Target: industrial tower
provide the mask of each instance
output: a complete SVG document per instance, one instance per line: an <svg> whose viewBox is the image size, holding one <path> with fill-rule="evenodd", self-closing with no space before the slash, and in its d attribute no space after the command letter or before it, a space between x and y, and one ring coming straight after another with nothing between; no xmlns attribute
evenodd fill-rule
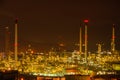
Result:
<svg viewBox="0 0 120 80"><path fill-rule="evenodd" d="M15 60L17 63L18 57L17 58L18 51L18 33L17 29L18 25L18 19L16 19L15 22L15 43L14 44L15 48L14 53L15 51Z"/></svg>
<svg viewBox="0 0 120 80"><path fill-rule="evenodd" d="M87 62L87 57L88 53L87 50L88 46L87 48L88 44L88 35L87 28L88 20L84 20L85 26L85 62Z"/></svg>
<svg viewBox="0 0 120 80"><path fill-rule="evenodd" d="M8 58L10 54L9 55L10 47L10 36L9 27L5 27L5 56Z"/></svg>
<svg viewBox="0 0 120 80"><path fill-rule="evenodd" d="M80 39L79 37L80 41L79 44L80 42L79 47L79 52L81 55L82 51L82 28L80 26Z"/></svg>
<svg viewBox="0 0 120 80"><path fill-rule="evenodd" d="M112 36L111 45L111 52L113 52L114 54L115 50L115 24L113 24L112 32Z"/></svg>

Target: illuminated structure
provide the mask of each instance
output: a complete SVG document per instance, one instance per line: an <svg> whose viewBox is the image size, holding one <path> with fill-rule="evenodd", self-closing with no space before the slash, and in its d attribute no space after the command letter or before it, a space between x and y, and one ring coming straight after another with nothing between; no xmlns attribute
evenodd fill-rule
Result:
<svg viewBox="0 0 120 80"><path fill-rule="evenodd" d="M29 43L28 48L26 52L28 54L33 54L34 52L32 49L30 44Z"/></svg>
<svg viewBox="0 0 120 80"><path fill-rule="evenodd" d="M82 30L80 26L80 40L79 49L80 55L82 52Z"/></svg>
<svg viewBox="0 0 120 80"><path fill-rule="evenodd" d="M14 43L15 49L15 61L19 60L18 59L17 57L18 49L18 35L17 30L18 24L17 26L18 20L17 18L15 21L15 45Z"/></svg>
<svg viewBox="0 0 120 80"><path fill-rule="evenodd" d="M74 52L75 54L69 55L66 51L62 53L62 52L59 53L65 54L65 56L61 56L58 54L59 52L53 51L53 50L48 53L43 53L27 54L21 53L23 54L22 57L17 57L18 51L18 45L17 24L17 20L16 18L15 27L15 59L12 57L14 54L10 55L11 56L9 60L3 59L0 60L0 69L7 70L17 70L22 74L29 74L34 76L38 76L37 79L40 80L42 75L42 80L44 79L48 79L48 77L53 80L65 80L65 77L63 76L70 75L75 75L75 76L80 74L81 75L88 75L92 73L92 71L94 71L98 68L102 69L103 70L111 70L115 69L116 70L120 70L120 68L118 64L116 67L116 64L112 66L107 62L115 62L120 61L120 56L113 55L115 56L107 55L102 55L101 50L102 44L97 44L98 46L98 53L101 53L100 57L99 54L91 55L88 56L87 53L88 55L87 45L88 47L88 39L87 26L88 20L84 20L85 26L85 60L87 64L88 65L90 65L91 70L88 70L89 66L88 66L84 65L84 58L76 54L78 54L76 51ZM114 28L113 26L112 40L111 44L111 48L114 52L115 48L115 39L114 35L115 33ZM82 51L82 29L80 26L80 46L79 48L81 53ZM29 45L28 53L33 53L32 48L31 50L31 45ZM97 74L101 74L102 73L101 71L98 71ZM8 28L6 26L6 32L8 32ZM103 73L103 74L107 74L107 72L103 72ZM60 46L65 46L62 44L60 44ZM21 78L21 80L25 79L23 78ZM73 52L69 52L70 54ZM114 67L113 69L111 68ZM49 54L50 52L50 56ZM52 56L51 54L52 52ZM13 61L17 61L15 62ZM91 68L92 67L94 68Z"/></svg>
<svg viewBox="0 0 120 80"><path fill-rule="evenodd" d="M111 47L111 51L114 52L115 50L115 24L113 24L112 34Z"/></svg>
<svg viewBox="0 0 120 80"><path fill-rule="evenodd" d="M87 30L87 26L88 20L84 20L85 26L85 60L87 63L87 47L88 43L87 45L88 39Z"/></svg>
<svg viewBox="0 0 120 80"><path fill-rule="evenodd" d="M101 49L102 45L101 44L97 44L98 46L98 53L100 54L101 53Z"/></svg>
<svg viewBox="0 0 120 80"><path fill-rule="evenodd" d="M9 34L9 27L5 27L5 54L8 59L9 53L9 43L10 39Z"/></svg>

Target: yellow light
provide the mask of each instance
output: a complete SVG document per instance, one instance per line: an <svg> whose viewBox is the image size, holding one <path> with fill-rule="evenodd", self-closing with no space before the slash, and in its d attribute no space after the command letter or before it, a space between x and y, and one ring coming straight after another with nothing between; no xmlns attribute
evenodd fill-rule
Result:
<svg viewBox="0 0 120 80"><path fill-rule="evenodd" d="M8 69L9 70L11 70L10 66Z"/></svg>

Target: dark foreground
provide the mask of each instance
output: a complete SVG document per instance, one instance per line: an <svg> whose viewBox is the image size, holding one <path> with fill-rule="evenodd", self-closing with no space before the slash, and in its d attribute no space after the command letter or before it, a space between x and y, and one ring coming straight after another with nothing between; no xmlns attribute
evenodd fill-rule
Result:
<svg viewBox="0 0 120 80"><path fill-rule="evenodd" d="M19 72L14 70L10 71L0 71L0 80L120 80L120 74L116 75L98 75L91 78L89 77L91 76L89 76L83 75L85 76L81 75L66 75L63 77L49 77L45 76L47 77L40 76L36 76L25 74L19 74Z"/></svg>

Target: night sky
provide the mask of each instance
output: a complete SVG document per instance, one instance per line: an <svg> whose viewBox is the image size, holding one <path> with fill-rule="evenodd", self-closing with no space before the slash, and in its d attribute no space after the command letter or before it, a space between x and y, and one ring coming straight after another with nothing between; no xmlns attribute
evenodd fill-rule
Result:
<svg viewBox="0 0 120 80"><path fill-rule="evenodd" d="M118 0L63 0L13 0L0 0L0 44L1 49L0 50L4 50L4 46L5 38L4 40L5 32L4 27L8 25L11 33L11 42L14 42L14 23L16 18L18 18L18 23L19 45L23 47L28 46L26 45L30 44L34 47L40 48L38 49L40 50L45 49L49 49L52 47L54 47L60 43L64 44L66 49L71 50L76 49L77 45L74 44L80 43L79 42L79 28L82 27L84 31L84 26L83 22L84 18L89 20L88 27L88 50L92 51L93 50L97 50L97 45L95 44L100 43L104 44L103 48L107 50L108 49L109 50L110 48L111 34L113 24L117 25L115 26L116 31L116 47L119 51L120 49L120 1Z"/></svg>

